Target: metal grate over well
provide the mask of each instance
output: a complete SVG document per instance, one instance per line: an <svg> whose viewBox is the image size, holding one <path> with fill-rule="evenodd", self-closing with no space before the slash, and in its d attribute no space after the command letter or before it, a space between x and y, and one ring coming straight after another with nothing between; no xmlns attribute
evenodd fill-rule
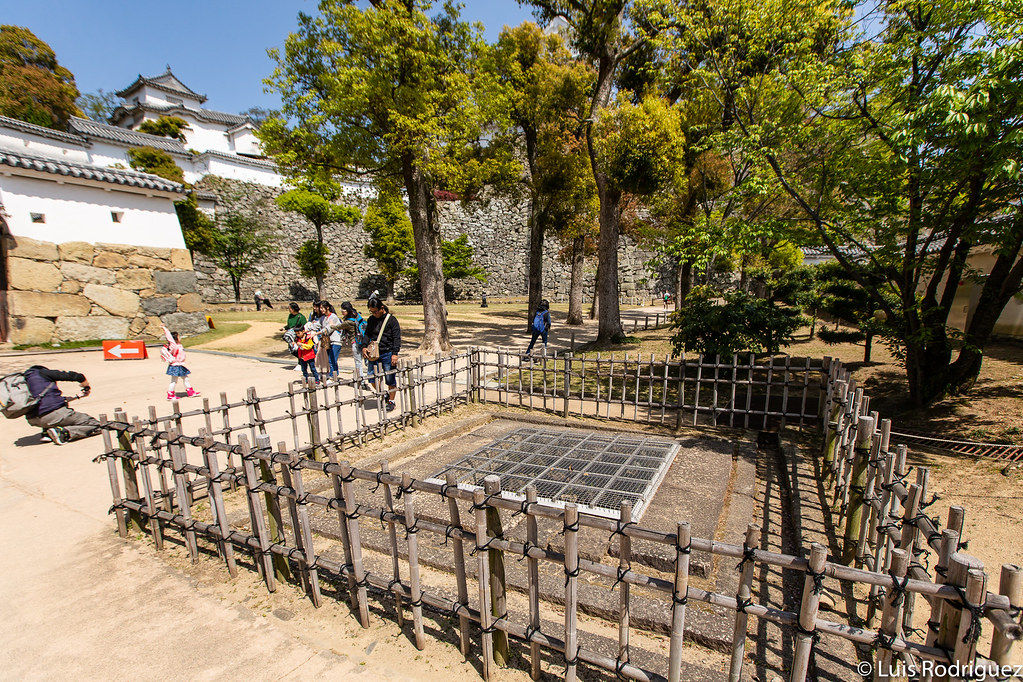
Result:
<svg viewBox="0 0 1023 682"><path fill-rule="evenodd" d="M679 448L678 443L669 439L573 429L549 429L521 427L438 471L432 478L442 483L448 471L454 472L458 484L482 486L484 477L493 474L500 476L503 491L524 497L526 487L531 484L536 487L539 498L556 503L574 502L592 513L617 518L620 503L627 500L633 503L633 518L638 519L659 485Z"/></svg>

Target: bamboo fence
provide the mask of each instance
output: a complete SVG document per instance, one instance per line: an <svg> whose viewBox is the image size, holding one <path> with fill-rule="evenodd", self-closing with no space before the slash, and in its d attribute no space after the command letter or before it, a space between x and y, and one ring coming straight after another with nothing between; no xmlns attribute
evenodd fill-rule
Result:
<svg viewBox="0 0 1023 682"><path fill-rule="evenodd" d="M178 535L194 561L202 551L215 552L235 576L241 555L258 571L270 592L280 583L296 579L317 607L324 601L321 580L338 585L363 627L369 627L370 599L392 601L400 624L410 611L416 648L427 647L423 608L456 618L461 653L480 656L484 680L508 659L508 639L528 649L533 679L540 677L542 656L559 655L571 680L582 663L634 680L684 680L683 650L689 601L708 603L735 613L729 680L742 677L749 617L773 622L793 632L790 680L806 680L815 646L823 634L871 647L879 666L894 661L956 663L993 675L1008 663L1012 642L1019 638L1020 568L1004 565L998 594L988 591L983 567L960 549L963 510L951 507L945 527L924 513L927 471L917 469L917 483L906 484L905 448L888 451L886 423L868 414L868 401L837 362L794 361L787 358L677 361L634 358L513 358L505 351L474 349L400 365L396 370L400 409L387 414L378 396L352 381L316 387L296 383L278 395L260 396L251 388L242 402L203 403L202 409L159 416L151 407L147 418L102 415L104 451L97 459L108 467L118 531L147 531L161 549L168 534ZM821 424L822 461L832 480L836 509L844 521L847 555L829 562L827 548L815 543L799 557L760 550L760 529L751 523L741 545L694 537L683 519L670 534L637 525L626 503L617 519L584 514L572 503L560 507L540 501L532 488L521 501L502 494L500 478L490 477L483 488L413 479L409 474L353 467L340 457L393 428L403 428L465 402L483 402L636 422L722 424L757 429L785 424L806 428ZM609 581L620 590L617 655L612 657L581 645L578 624L579 583L587 576ZM657 671L638 667L630 656L631 585L660 596L671 623L668 657ZM821 617L818 602L829 580L865 585L872 597L867 628ZM756 565L802 575L802 596L798 612L755 603L751 586ZM693 551L738 560L739 586L735 594L716 593L689 585L689 563ZM425 584L417 535L423 532L443 537L450 550L456 593ZM540 621L540 566L563 573L563 627ZM528 611L510 613L502 575L505 555L528 561ZM367 571L363 529L368 521L388 527L391 572ZM636 543L656 543L675 550L672 576L645 574L630 559ZM618 562L609 565L579 556L578 535L584 529L618 538ZM344 561L316 552L326 541L311 531L310 508L335 515ZM558 524L562 550L537 545L537 524ZM996 633L988 660L977 656L980 623L993 625ZM524 515L525 538L509 537L502 531L501 516ZM915 607L929 606L928 631L916 636L909 627ZM230 521L227 501L245 508L248 522ZM416 512L426 507L446 509L447 522ZM925 556L936 551L934 581L927 573ZM480 651L471 651L474 631L479 634Z"/></svg>

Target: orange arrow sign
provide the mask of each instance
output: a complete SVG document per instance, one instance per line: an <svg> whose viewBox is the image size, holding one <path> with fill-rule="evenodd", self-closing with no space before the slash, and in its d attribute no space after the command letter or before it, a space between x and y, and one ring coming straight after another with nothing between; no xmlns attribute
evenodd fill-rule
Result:
<svg viewBox="0 0 1023 682"><path fill-rule="evenodd" d="M103 350L104 360L143 359L149 357L143 341L117 340L107 340L103 342Z"/></svg>

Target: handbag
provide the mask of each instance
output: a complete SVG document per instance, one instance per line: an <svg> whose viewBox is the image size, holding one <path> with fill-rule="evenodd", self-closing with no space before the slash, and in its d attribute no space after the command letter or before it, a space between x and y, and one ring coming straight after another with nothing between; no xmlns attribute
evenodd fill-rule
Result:
<svg viewBox="0 0 1023 682"><path fill-rule="evenodd" d="M390 316L389 312L385 317L380 329L376 341L370 341L367 347L367 352L368 360L373 361L379 360L380 354L379 347L379 343L382 337L382 335L391 316Z"/></svg>

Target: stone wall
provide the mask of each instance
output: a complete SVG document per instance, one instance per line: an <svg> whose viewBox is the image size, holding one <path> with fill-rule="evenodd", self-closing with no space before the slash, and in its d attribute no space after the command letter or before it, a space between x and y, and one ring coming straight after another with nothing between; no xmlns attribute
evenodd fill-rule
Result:
<svg viewBox="0 0 1023 682"><path fill-rule="evenodd" d="M525 296L527 292L528 235L526 206L501 199L493 199L477 207L467 208L457 201L439 202L442 237L451 240L465 233L475 252L475 262L489 274L486 284L472 279L449 282L449 294L459 298L476 299L484 291L491 297ZM316 294L315 280L301 276L293 254L304 241L315 238L315 228L299 215L281 211L272 200L283 190L261 185L208 177L196 185L198 189L219 194L218 212L244 206L253 211L275 232L276 252L241 281L242 302L251 302L257 289L275 302L312 300ZM360 223L353 226L330 225L324 228L324 240L331 252L328 258L330 267L325 283L327 297L334 302L365 298L375 289L384 290L384 279L377 273L376 264L362 253L368 238ZM623 236L619 253L619 274L622 296L627 298L655 296L666 288L673 290L671 274L651 276L644 265L654 254L637 248L634 242ZM567 299L570 280L570 266L558 257L562 246L554 237L545 241L544 270L544 295L551 300ZM195 264L199 291L205 300L213 302L233 302L234 296L229 277L205 257L196 253ZM596 265L587 263L584 291L588 300L592 295ZM412 295L405 283L398 281L396 294L399 298ZM365 208L364 201L352 198L350 203Z"/></svg>
<svg viewBox="0 0 1023 682"><path fill-rule="evenodd" d="M19 236L7 235L8 307L10 322L10 341L15 344L44 344L68 341L162 336L161 322L183 334L195 334L206 330L203 301L196 290L196 279L189 252L183 249L156 248L114 244L93 244L85 242L50 243Z"/></svg>

